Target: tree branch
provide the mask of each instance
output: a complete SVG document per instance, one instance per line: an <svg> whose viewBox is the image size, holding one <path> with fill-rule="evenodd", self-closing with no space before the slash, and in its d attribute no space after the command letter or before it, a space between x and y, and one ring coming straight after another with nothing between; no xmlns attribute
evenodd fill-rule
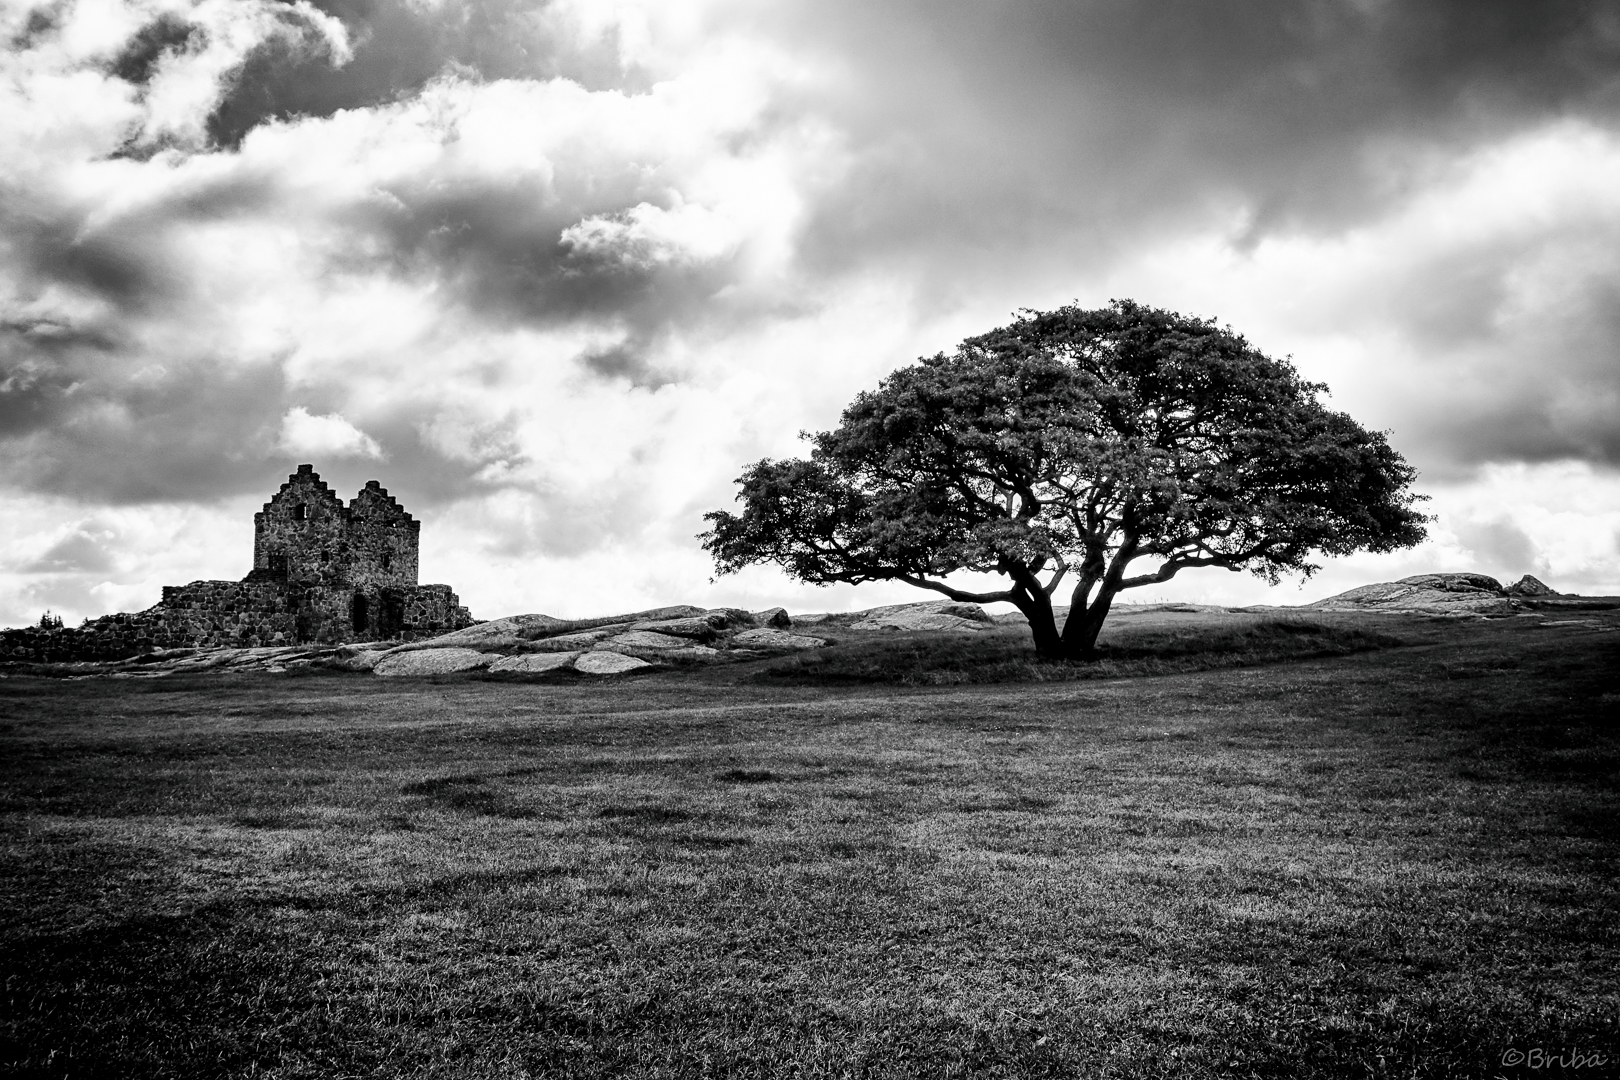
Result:
<svg viewBox="0 0 1620 1080"><path fill-rule="evenodd" d="M1230 564L1232 560L1222 557L1190 558L1169 560L1161 566L1157 572L1124 579L1119 583L1119 589L1132 588L1150 584L1162 583L1170 580L1182 569L1209 566L1222 566L1237 573L1241 568Z"/></svg>
<svg viewBox="0 0 1620 1080"><path fill-rule="evenodd" d="M1054 576L1044 587L1044 591L1049 597L1054 594L1057 587L1069 570L1068 563L1060 557L1055 557L1057 564Z"/></svg>
<svg viewBox="0 0 1620 1080"><path fill-rule="evenodd" d="M912 586L927 589L941 593L953 600L966 603L1014 602L1015 589L994 593L974 593L952 587L941 582L901 575L896 579Z"/></svg>

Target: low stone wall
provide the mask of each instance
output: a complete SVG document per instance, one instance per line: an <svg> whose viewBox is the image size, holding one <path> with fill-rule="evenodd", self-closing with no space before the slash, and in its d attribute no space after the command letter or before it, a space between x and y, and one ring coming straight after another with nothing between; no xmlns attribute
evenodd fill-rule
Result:
<svg viewBox="0 0 1620 1080"><path fill-rule="evenodd" d="M161 602L141 612L108 615L71 628L50 629L38 627L0 630L0 659L52 662L119 659L158 649L182 647L250 647L294 643L297 626L285 584L269 581L197 581L184 586L164 587Z"/></svg>
<svg viewBox="0 0 1620 1080"><path fill-rule="evenodd" d="M250 580L238 581L196 581L183 586L164 586L161 603L134 617L149 621L153 627L153 644L159 647L191 646L200 647L222 646L252 647L295 643L297 636L295 605L287 585L278 581Z"/></svg>
<svg viewBox="0 0 1620 1080"><path fill-rule="evenodd" d="M460 606L458 598L449 585L432 584L402 589L403 617L402 635L406 641L431 637L472 626L475 621L466 607Z"/></svg>
<svg viewBox="0 0 1620 1080"><path fill-rule="evenodd" d="M0 630L0 661L60 662L121 659L158 649L274 646L321 642L330 644L381 639L407 641L429 638L472 625L474 621L448 585L413 586L384 590L371 601L374 614L384 603L396 613L391 625L374 624L369 632L352 631L352 591L297 586L269 576L252 575L244 581L200 581L164 588L162 601L145 611L105 616L74 628L32 627Z"/></svg>

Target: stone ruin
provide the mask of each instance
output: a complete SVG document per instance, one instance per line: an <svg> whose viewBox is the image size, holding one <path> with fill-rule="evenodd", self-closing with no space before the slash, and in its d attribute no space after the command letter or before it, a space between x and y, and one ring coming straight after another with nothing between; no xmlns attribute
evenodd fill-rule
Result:
<svg viewBox="0 0 1620 1080"><path fill-rule="evenodd" d="M0 631L0 658L50 661L118 659L157 649L231 647L411 640L432 637L473 625L474 621L448 584L417 585L420 524L376 481L370 481L346 506L307 463L299 468L255 516L253 568L241 581L198 581L164 588L159 603L145 611L104 616L76 628L35 627Z"/></svg>

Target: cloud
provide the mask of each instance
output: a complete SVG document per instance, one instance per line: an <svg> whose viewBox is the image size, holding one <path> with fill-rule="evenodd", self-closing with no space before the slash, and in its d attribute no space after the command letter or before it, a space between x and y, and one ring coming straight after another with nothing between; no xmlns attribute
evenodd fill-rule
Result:
<svg viewBox="0 0 1620 1080"><path fill-rule="evenodd" d="M268 481L305 459L346 487L386 459L389 485L420 513L455 505L465 559L562 559L596 567L601 552L637 552L669 582L693 569L691 536L746 460L799 450L793 432L830 425L846 400L897 365L1005 321L1015 308L1123 296L1216 316L1334 385L1336 405L1393 435L1433 484L1500 484L1508 466L1620 465L1620 258L1620 20L1606 4L1491 0L1227 0L842 3L332 0L69 0L0 15L0 258L0 502L56 497L92 508L216 507L263 497ZM1576 565L1521 519L1477 512L1481 549L1509 557L1517 528L1556 566Z"/></svg>
<svg viewBox="0 0 1620 1080"><path fill-rule="evenodd" d="M107 573L115 568L113 553L107 543L116 538L116 534L108 530L89 530L81 528L56 541L36 559L20 568L26 573Z"/></svg>
<svg viewBox="0 0 1620 1080"><path fill-rule="evenodd" d="M1480 522L1460 522L1453 528L1458 538L1474 556L1477 561L1473 563L1483 572L1497 571L1508 575L1508 580L1515 580L1518 575L1532 572L1537 568L1539 552L1526 532L1510 520L1500 518L1492 521Z"/></svg>
<svg viewBox="0 0 1620 1080"><path fill-rule="evenodd" d="M356 457L380 459L384 456L377 442L338 414L313 415L302 406L291 408L283 417L277 451L295 456L330 458L349 458Z"/></svg>

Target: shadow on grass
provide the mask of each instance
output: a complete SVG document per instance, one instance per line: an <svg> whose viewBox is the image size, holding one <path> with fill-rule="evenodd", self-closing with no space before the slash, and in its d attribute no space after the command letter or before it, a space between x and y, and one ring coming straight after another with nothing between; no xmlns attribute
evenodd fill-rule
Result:
<svg viewBox="0 0 1620 1080"><path fill-rule="evenodd" d="M944 685L1105 679L1241 667L1348 654L1405 645L1403 640L1371 629L1290 618L1267 618L1231 625L1156 626L1118 630L1100 644L1096 660L1053 661L1037 658L1027 631L1021 628L968 634L918 634L851 641L777 660L753 674L756 680L788 684L863 684Z"/></svg>

